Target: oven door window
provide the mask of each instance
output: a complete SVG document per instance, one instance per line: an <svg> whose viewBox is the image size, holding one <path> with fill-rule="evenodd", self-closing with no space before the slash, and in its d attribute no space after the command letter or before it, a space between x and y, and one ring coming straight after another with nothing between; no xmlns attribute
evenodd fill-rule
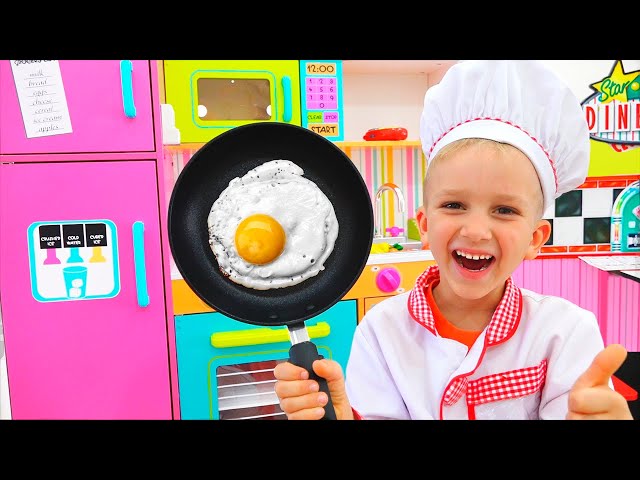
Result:
<svg viewBox="0 0 640 480"><path fill-rule="evenodd" d="M265 420L287 420L286 416L280 408L278 399L274 389L276 381L273 372L275 366L283 360L269 360L265 361L228 365L221 365L216 368L216 374L219 416L219 420L252 420L256 419Z"/></svg>
<svg viewBox="0 0 640 480"><path fill-rule="evenodd" d="M271 120L271 86L269 80L262 78L212 78L202 77L197 80L197 115L201 121L223 121L234 120L238 121L261 120Z"/></svg>

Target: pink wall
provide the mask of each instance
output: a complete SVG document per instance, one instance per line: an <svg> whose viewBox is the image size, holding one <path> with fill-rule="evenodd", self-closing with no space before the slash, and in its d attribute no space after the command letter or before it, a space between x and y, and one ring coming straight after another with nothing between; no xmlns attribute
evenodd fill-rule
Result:
<svg viewBox="0 0 640 480"><path fill-rule="evenodd" d="M518 286L544 294L556 295L565 298L582 307L593 312L597 316L605 344L620 343L629 351L640 352L640 282L635 281L609 272L603 271L589 265L577 258L562 258L556 259L546 258L525 261L513 274L513 279Z"/></svg>

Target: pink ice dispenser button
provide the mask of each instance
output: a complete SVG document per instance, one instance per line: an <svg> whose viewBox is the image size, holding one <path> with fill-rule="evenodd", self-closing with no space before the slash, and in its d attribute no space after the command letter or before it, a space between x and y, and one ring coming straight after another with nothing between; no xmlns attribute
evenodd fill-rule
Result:
<svg viewBox="0 0 640 480"><path fill-rule="evenodd" d="M386 293L394 291L398 289L400 285L401 281L400 274L396 268L388 267L390 268L385 268L379 271L376 277L376 284L379 290Z"/></svg>

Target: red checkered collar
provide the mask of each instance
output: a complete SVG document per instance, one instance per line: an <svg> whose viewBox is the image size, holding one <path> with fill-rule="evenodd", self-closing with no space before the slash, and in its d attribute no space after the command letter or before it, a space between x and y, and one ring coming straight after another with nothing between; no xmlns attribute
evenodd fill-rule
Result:
<svg viewBox="0 0 640 480"><path fill-rule="evenodd" d="M505 292L495 311L486 331L485 346L494 345L507 339L515 330L520 320L522 303L521 291L513 282L510 277L506 283ZM408 308L411 315L416 321L424 326L435 335L436 331L433 313L428 303L425 291L428 286L440 278L438 265L432 265L416 279L416 283L408 298Z"/></svg>

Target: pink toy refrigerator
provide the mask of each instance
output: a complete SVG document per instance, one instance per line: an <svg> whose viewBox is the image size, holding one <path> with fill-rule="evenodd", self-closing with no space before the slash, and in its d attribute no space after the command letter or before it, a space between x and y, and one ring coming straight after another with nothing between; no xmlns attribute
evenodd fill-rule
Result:
<svg viewBox="0 0 640 480"><path fill-rule="evenodd" d="M63 61L0 61L0 182L0 306L2 314L11 414L13 419L172 419L177 408L177 388L171 381L176 378L167 232L159 100L156 62L143 60Z"/></svg>

